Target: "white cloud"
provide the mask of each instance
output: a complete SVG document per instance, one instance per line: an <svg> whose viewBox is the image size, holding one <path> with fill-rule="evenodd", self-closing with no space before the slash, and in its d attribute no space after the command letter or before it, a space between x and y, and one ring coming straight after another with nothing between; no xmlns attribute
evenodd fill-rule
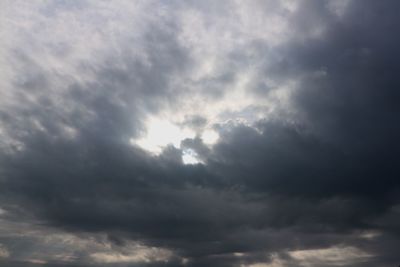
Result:
<svg viewBox="0 0 400 267"><path fill-rule="evenodd" d="M184 149L182 153L182 162L185 164L194 164L201 163L201 159L200 161L197 154L194 150L190 149Z"/></svg>
<svg viewBox="0 0 400 267"><path fill-rule="evenodd" d="M91 257L95 262L104 264L107 263L112 263L135 262L157 262L161 261L165 262L169 260L174 254L170 251L165 249L152 247L147 247L138 245L130 248L131 251L127 253L115 252L116 251L100 252L92 253Z"/></svg>
<svg viewBox="0 0 400 267"><path fill-rule="evenodd" d="M334 247L321 249L301 250L293 251L289 252L290 256L300 262L302 266L312 267L315 266L321 266L322 264L326 264L338 266L348 266L356 262L361 262L366 260L373 255L371 255L355 247L348 246L346 247Z"/></svg>
<svg viewBox="0 0 400 267"><path fill-rule="evenodd" d="M10 253L8 249L4 245L0 243L0 259L3 258L8 258L10 255Z"/></svg>
<svg viewBox="0 0 400 267"><path fill-rule="evenodd" d="M286 261L280 258L279 255L278 255L274 253L274 254L271 255L271 261L267 263L263 263L263 262L246 265L242 265L241 267L282 267L286 266Z"/></svg>

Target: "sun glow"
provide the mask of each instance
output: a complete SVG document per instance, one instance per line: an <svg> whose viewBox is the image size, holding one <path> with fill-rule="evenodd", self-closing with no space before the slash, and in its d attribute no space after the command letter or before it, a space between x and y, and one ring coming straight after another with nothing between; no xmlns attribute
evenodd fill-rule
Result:
<svg viewBox="0 0 400 267"><path fill-rule="evenodd" d="M191 130L186 128L182 128L166 120L152 118L146 123L147 129L145 135L138 139L131 139L130 142L135 145L137 145L143 149L148 151L158 156L166 146L171 145L177 148L180 148L180 144L184 139L189 138L195 138L195 132Z"/></svg>
<svg viewBox="0 0 400 267"><path fill-rule="evenodd" d="M219 137L218 133L216 131L212 130L206 130L202 133L201 138L202 140L205 144L210 145L214 144L218 141Z"/></svg>
<svg viewBox="0 0 400 267"><path fill-rule="evenodd" d="M198 155L194 150L190 149L184 149L182 153L182 162L185 164L196 164L201 163L201 162L198 157Z"/></svg>
<svg viewBox="0 0 400 267"><path fill-rule="evenodd" d="M130 143L135 146L137 146L147 151L156 156L160 155L167 146L171 145L178 149L182 149L182 163L187 164L195 164L202 163L202 161L197 153L194 149L184 148L181 147L181 142L186 139L193 139L199 136L206 146L211 146L217 142L219 138L219 134L210 128L206 127L203 129L191 129L190 127L184 126L180 123L173 123L166 119L151 117L145 124L146 131L138 138L131 138Z"/></svg>

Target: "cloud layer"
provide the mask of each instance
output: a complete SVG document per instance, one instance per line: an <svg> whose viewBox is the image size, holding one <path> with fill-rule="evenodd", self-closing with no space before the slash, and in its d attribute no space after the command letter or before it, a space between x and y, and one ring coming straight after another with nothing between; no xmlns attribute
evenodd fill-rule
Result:
<svg viewBox="0 0 400 267"><path fill-rule="evenodd" d="M397 158L400 148L396 140L400 133L397 119L399 112L399 39L395 32L400 26L398 1L310 1L275 1L110 1L2 1L0 41L0 263L9 266L242 266L250 267L333 266L395 266L399 264L400 185Z"/></svg>

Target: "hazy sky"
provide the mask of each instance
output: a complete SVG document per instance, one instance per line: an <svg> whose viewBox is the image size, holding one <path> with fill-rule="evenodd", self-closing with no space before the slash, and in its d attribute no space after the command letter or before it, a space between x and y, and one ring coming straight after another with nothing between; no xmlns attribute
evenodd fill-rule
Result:
<svg viewBox="0 0 400 267"><path fill-rule="evenodd" d="M400 265L400 120L400 1L394 0L238 0L138 1L100 0L0 0L0 266L15 267L331 267L387 267Z"/></svg>

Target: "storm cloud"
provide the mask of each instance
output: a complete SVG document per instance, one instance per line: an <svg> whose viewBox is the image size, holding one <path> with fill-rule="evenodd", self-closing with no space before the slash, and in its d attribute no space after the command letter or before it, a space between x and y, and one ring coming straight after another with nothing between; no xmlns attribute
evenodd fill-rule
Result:
<svg viewBox="0 0 400 267"><path fill-rule="evenodd" d="M0 30L0 266L102 266L119 267L194 266L283 267L306 266L398 266L400 241L400 171L399 156L400 72L399 2L387 0L220 1L2 1Z"/></svg>

